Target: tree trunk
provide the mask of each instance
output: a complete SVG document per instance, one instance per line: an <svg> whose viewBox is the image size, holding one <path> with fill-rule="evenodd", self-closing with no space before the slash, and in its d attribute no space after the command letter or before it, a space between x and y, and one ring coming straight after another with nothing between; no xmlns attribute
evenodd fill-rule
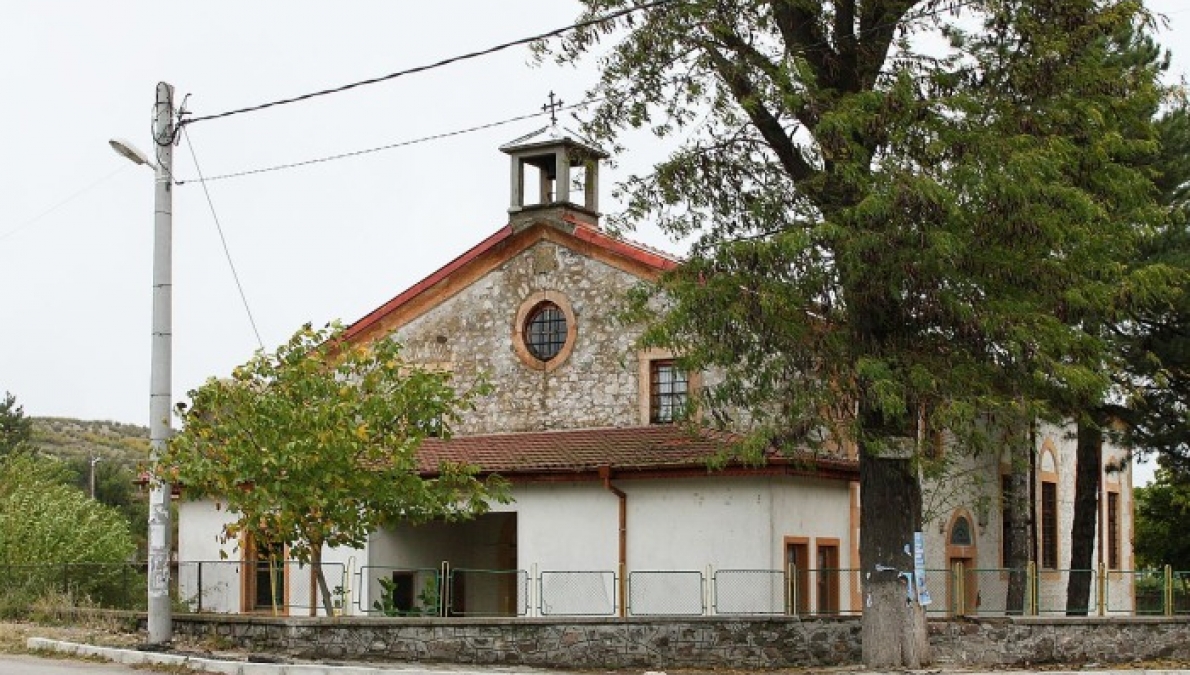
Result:
<svg viewBox="0 0 1190 675"><path fill-rule="evenodd" d="M1002 535L1004 539L1004 566L1009 570L1006 603L1006 613L1010 615L1024 615L1026 606L1027 572L1031 548L1030 508L1031 458L1033 448L1028 425L1019 430L1011 430L1009 439L1010 471L1005 482L1003 498L1003 516L1006 520Z"/></svg>
<svg viewBox="0 0 1190 675"><path fill-rule="evenodd" d="M332 596L326 581L322 565L322 557L323 545L319 543L313 546L313 554L312 563L316 578L317 584L326 616L334 616Z"/></svg>
<svg viewBox="0 0 1190 675"><path fill-rule="evenodd" d="M1090 602L1090 590L1094 566L1093 554L1096 532L1100 484L1102 433L1097 420L1079 421L1077 432L1075 495L1071 539L1070 576L1067 586L1066 612L1068 616L1084 616L1088 613Z"/></svg>
<svg viewBox="0 0 1190 675"><path fill-rule="evenodd" d="M914 598L910 601L908 584L914 571L913 544L914 532L920 530L921 510L921 493L919 481L909 458L873 456L860 445L860 464L861 525L860 529L861 573L863 585L863 601L861 630L863 661L867 668L921 668L930 662L924 609Z"/></svg>

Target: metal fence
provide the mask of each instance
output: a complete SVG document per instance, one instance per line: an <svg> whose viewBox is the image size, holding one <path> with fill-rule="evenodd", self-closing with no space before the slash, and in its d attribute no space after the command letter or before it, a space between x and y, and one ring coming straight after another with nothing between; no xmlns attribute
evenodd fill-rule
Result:
<svg viewBox="0 0 1190 675"><path fill-rule="evenodd" d="M362 613L390 616L440 616L442 612L441 597L442 578L439 569L429 568L412 568L381 566L362 566L354 576L355 580L352 603Z"/></svg>
<svg viewBox="0 0 1190 675"><path fill-rule="evenodd" d="M1036 572L1038 579L1034 585L1035 591L1035 614L1040 615L1064 615L1070 612L1088 614L1095 614L1097 582L1096 570L1088 569L1040 569ZM1089 587L1088 602L1087 607L1067 608L1067 589L1071 583L1075 583L1080 577Z"/></svg>
<svg viewBox="0 0 1190 675"><path fill-rule="evenodd" d="M1136 570L1134 571L1109 571L1104 591L1105 599L1105 610L1110 613L1134 613L1138 615L1161 615L1166 613L1165 570Z"/></svg>
<svg viewBox="0 0 1190 675"><path fill-rule="evenodd" d="M175 582L173 592L175 611L233 613L246 612L312 616L326 612L313 566L293 560L263 561L220 561L190 561L177 563L173 575ZM341 611L346 604L347 583L345 565L328 561L320 566L331 598L332 613Z"/></svg>
<svg viewBox="0 0 1190 675"><path fill-rule="evenodd" d="M698 571L633 571L628 574L628 614L635 616L702 616L706 611L703 574Z"/></svg>
<svg viewBox="0 0 1190 675"><path fill-rule="evenodd" d="M926 586L930 597L930 603L924 607L928 616L953 614L955 610L954 603L950 596L949 589L953 579L954 570L942 569L925 569ZM862 612L862 608L856 610Z"/></svg>
<svg viewBox="0 0 1190 675"><path fill-rule="evenodd" d="M1190 570L1180 572L1170 572L1168 581L1170 614L1190 614Z"/></svg>
<svg viewBox="0 0 1190 675"><path fill-rule="evenodd" d="M18 610L22 603L28 604L51 596L57 596L57 601L69 603L73 606L125 609L144 609L147 605L147 562L123 563L57 563L37 565L0 565L0 579L4 580L0 592L0 603Z"/></svg>
<svg viewBox="0 0 1190 675"><path fill-rule="evenodd" d="M446 562L439 568L408 568L384 566L362 566L353 577L354 606L362 613L389 616L526 616L529 612L529 573L523 570L499 570L452 568Z"/></svg>
<svg viewBox="0 0 1190 675"><path fill-rule="evenodd" d="M618 576L612 571L541 571L538 580L539 611L542 616L615 616L618 611Z"/></svg>
<svg viewBox="0 0 1190 675"><path fill-rule="evenodd" d="M786 614L789 610L789 586L786 582L786 574L780 571L768 570L718 570L712 574L712 587L714 591L713 607L716 614Z"/></svg>
<svg viewBox="0 0 1190 675"><path fill-rule="evenodd" d="M495 570L452 568L447 576L449 580L443 599L447 616L526 616L529 611L529 573L524 570Z"/></svg>
<svg viewBox="0 0 1190 675"><path fill-rule="evenodd" d="M623 574L608 570L495 570L452 568L445 562L438 568L362 567L349 571L340 563L323 563L334 612L404 617L418 616L503 617L767 615L829 616L861 613L861 574L855 569L781 569L634 570ZM1091 615L1190 615L1190 571L1158 570L1078 570L965 568L958 563L950 569L927 569L926 582L932 601L925 609L932 616L1065 615L1068 584L1082 575L1088 586L1088 604L1074 612ZM178 612L270 613L300 616L326 614L311 566L296 562L190 561L176 564L172 574L174 606ZM147 564L137 563L80 563L0 566L0 614L15 614L43 600L71 606L145 610Z"/></svg>

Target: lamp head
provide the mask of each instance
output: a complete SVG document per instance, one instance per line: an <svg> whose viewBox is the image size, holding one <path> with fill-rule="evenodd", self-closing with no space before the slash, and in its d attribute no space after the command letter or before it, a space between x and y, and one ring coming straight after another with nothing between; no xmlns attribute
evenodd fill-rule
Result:
<svg viewBox="0 0 1190 675"><path fill-rule="evenodd" d="M149 165L151 168L155 166L148 158L145 154L128 141L121 139L110 139L109 144L117 153L138 165Z"/></svg>

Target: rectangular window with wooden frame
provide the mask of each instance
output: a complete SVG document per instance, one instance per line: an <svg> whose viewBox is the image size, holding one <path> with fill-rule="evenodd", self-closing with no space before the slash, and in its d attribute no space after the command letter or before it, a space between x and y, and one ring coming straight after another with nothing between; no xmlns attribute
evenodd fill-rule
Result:
<svg viewBox="0 0 1190 675"><path fill-rule="evenodd" d="M242 605L245 612L266 612L278 615L287 614L286 594L287 590L285 547L281 544L259 544L251 540L245 548Z"/></svg>
<svg viewBox="0 0 1190 675"><path fill-rule="evenodd" d="M1049 481L1042 481L1041 505L1041 566L1045 569L1058 569L1058 516L1057 483Z"/></svg>
<svg viewBox="0 0 1190 675"><path fill-rule="evenodd" d="M686 415L689 389L689 380L686 373L677 367L672 359L650 361L649 413L650 423L657 424L671 423L682 420Z"/></svg>
<svg viewBox="0 0 1190 675"><path fill-rule="evenodd" d="M818 614L837 614L839 610L839 579L842 572L839 568L839 545L837 539L826 540L818 539L816 543L816 609Z"/></svg>
<svg viewBox="0 0 1190 675"><path fill-rule="evenodd" d="M1107 536L1107 557L1109 569L1120 569L1120 544L1119 521L1119 492L1109 491L1107 495L1107 512L1106 516Z"/></svg>
<svg viewBox="0 0 1190 675"><path fill-rule="evenodd" d="M790 596L788 604L793 614L800 616L810 614L810 547L808 539L787 537L785 541L786 545L786 564L788 579L788 591Z"/></svg>

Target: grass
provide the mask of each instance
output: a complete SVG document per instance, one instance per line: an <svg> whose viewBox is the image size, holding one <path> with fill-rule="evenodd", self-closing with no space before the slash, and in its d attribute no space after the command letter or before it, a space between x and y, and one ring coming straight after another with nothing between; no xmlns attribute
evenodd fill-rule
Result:
<svg viewBox="0 0 1190 675"><path fill-rule="evenodd" d="M95 615L83 618L75 617L76 624L64 625L56 622L51 624L30 622L0 621L0 654L15 654L62 660L105 663L110 661L99 656L76 655L44 649L30 649L26 647L28 638L36 637L101 646L123 648L134 648L144 642L144 635L134 631L130 632L121 628L126 622L107 617ZM210 671L192 666L157 664L133 664L126 667L141 671L179 675L191 675Z"/></svg>

